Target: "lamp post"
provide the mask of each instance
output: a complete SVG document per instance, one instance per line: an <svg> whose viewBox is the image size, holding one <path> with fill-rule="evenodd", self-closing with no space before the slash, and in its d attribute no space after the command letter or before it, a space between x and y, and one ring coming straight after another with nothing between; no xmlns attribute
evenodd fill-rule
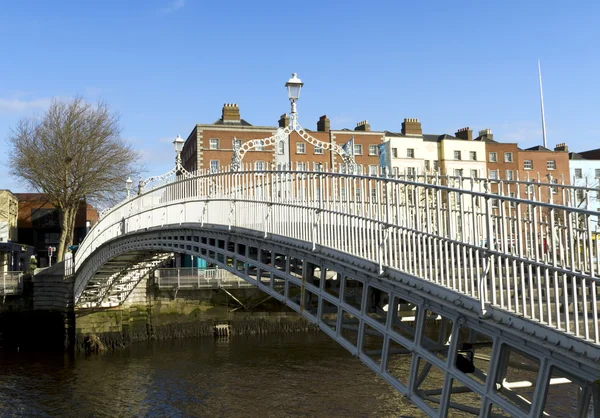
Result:
<svg viewBox="0 0 600 418"><path fill-rule="evenodd" d="M125 183L126 183L126 197L129 198L130 198L130 194L132 187L133 182L131 178L129 176L128 178Z"/></svg>
<svg viewBox="0 0 600 418"><path fill-rule="evenodd" d="M297 73L293 73L291 78L287 81L285 85L288 90L288 97L291 103L291 120L292 130L296 130L297 122L297 118L296 103L299 98L301 89L303 85L302 81L297 77Z"/></svg>
<svg viewBox="0 0 600 418"><path fill-rule="evenodd" d="M181 154L185 142L179 134L176 139L173 142L176 153L176 175L180 175L182 173L183 169L181 158Z"/></svg>

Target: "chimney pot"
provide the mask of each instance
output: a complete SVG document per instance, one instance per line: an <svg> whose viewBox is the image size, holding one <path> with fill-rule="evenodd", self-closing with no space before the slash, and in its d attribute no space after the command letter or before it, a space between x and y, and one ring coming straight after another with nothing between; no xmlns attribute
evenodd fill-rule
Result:
<svg viewBox="0 0 600 418"><path fill-rule="evenodd" d="M462 139L465 140L473 140L473 135L472 137L473 132L469 127L465 127L465 128L458 129L458 130L455 134L456 138Z"/></svg>
<svg viewBox="0 0 600 418"><path fill-rule="evenodd" d="M325 115L324 115L320 117L318 122L317 123L317 131L320 131L325 132L330 131L330 119Z"/></svg>
<svg viewBox="0 0 600 418"><path fill-rule="evenodd" d="M363 120L363 121L357 123L357 124L354 130L357 131L370 131L370 125L369 125L367 120Z"/></svg>
<svg viewBox="0 0 600 418"><path fill-rule="evenodd" d="M402 134L405 135L422 136L422 131L421 124L418 118L405 118L402 124Z"/></svg>
<svg viewBox="0 0 600 418"><path fill-rule="evenodd" d="M237 104L225 103L222 110L222 119L224 123L238 123L241 121L239 108Z"/></svg>

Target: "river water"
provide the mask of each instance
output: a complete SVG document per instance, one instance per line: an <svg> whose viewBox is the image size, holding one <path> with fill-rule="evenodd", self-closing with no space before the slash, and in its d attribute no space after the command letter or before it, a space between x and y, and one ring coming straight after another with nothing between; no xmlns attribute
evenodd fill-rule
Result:
<svg viewBox="0 0 600 418"><path fill-rule="evenodd" d="M164 417L420 417L425 415L335 342L322 333L299 333L295 334L237 337L222 340L209 338L141 343L120 351L91 356L50 353L0 352L0 416L127 417L131 416Z"/></svg>

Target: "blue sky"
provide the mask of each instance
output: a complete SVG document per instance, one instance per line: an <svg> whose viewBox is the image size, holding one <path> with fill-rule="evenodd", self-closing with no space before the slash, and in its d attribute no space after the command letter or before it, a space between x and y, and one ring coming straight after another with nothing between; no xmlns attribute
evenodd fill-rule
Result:
<svg viewBox="0 0 600 418"><path fill-rule="evenodd" d="M305 83L298 106L300 124L313 130L320 115L328 114L333 129L351 128L366 118L374 130L399 131L404 117L419 117L425 133L451 133L467 125L475 131L491 127L496 140L530 146L542 143L536 59L541 59L549 147L565 141L574 152L600 147L600 89L598 79L600 64L600 2L522 1L299 1L230 1L172 0L18 1L0 0L0 187L20 192L28 189L7 174L5 138L20 118L42 114L52 97L68 98L79 94L91 101L103 100L122 116L123 136L142 153L147 176L169 171L174 160L171 142L178 133L187 138L195 123L211 123L219 118L223 103L239 103L242 117L255 125L275 125L280 115L290 110L284 84L294 71Z"/></svg>

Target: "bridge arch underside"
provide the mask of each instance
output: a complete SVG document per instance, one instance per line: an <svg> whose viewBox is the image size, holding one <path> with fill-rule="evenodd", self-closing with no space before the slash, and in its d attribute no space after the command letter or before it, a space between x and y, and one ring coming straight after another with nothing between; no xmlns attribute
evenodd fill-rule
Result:
<svg viewBox="0 0 600 418"><path fill-rule="evenodd" d="M450 410L458 410L478 416L540 416L544 411L550 415L586 417L593 407L600 408L600 401L598 351L593 345L575 344L566 336L557 335L553 341L549 341L542 325L531 323L511 314L490 307L489 316L481 318L479 302L402 272L388 269L378 276L378 265L334 250L287 238L241 228L210 225L182 224L131 233L108 242L96 250L86 261L78 272L76 282L84 283L85 289L76 289L76 301L91 295L102 280L115 280L116 268L126 268L128 278L123 285L125 296L141 277L164 262L174 252L197 256L233 273L277 299L320 327L327 334L431 416L447 416Z"/></svg>

